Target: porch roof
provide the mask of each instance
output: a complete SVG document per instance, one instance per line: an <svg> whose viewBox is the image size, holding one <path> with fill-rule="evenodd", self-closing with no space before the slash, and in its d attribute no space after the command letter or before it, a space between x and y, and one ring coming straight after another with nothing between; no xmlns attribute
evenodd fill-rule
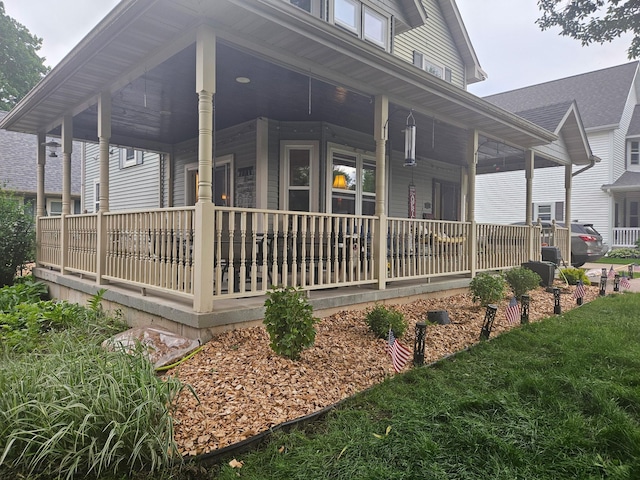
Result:
<svg viewBox="0 0 640 480"><path fill-rule="evenodd" d="M220 42L275 65L369 97L383 93L395 104L461 128L478 130L485 135L524 148L547 144L557 139L555 134L428 73L352 35L281 0L220 0L204 3L197 0L122 0L0 123L0 128L27 133L58 133L62 115L70 113L75 116L95 107L100 92L122 93L125 87L134 85L140 94L144 88L145 108L134 108L112 118L114 136L121 144L148 148L161 147L187 139L177 137L171 130L182 124L191 124L186 118L194 115L195 91L193 80L195 72L181 70L185 57L178 54L194 44L196 27L204 22L212 25ZM150 98L158 97L154 108L147 108L147 74L163 64L172 75L150 84L159 90L148 91ZM95 140L95 129L74 118L74 138ZM177 90L187 101L175 96ZM225 75L219 68L218 75Z"/></svg>
<svg viewBox="0 0 640 480"><path fill-rule="evenodd" d="M612 192L625 192L640 191L640 172L625 171L615 182L611 184L607 184L602 186L602 190Z"/></svg>

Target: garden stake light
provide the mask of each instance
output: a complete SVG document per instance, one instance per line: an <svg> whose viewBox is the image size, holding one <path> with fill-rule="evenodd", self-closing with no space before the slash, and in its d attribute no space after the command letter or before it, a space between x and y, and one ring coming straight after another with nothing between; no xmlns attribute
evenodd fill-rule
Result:
<svg viewBox="0 0 640 480"><path fill-rule="evenodd" d="M529 316L530 296L525 294L521 296L521 324L524 324L529 323Z"/></svg>
<svg viewBox="0 0 640 480"><path fill-rule="evenodd" d="M560 290L558 287L554 287L553 289L554 303L554 314L561 314L560 295Z"/></svg>
<svg viewBox="0 0 640 480"><path fill-rule="evenodd" d="M490 335L495 318L497 310L497 305L487 305L487 307L483 326L482 327L480 335L480 340L488 340Z"/></svg>
<svg viewBox="0 0 640 480"><path fill-rule="evenodd" d="M614 279L614 286L613 291L615 292L619 292L620 290L620 275L616 273Z"/></svg>
<svg viewBox="0 0 640 480"><path fill-rule="evenodd" d="M605 296L606 292L606 287L607 279L606 275L602 275L600 279L600 284L599 295L601 296ZM603 271L605 270L607 269L603 269Z"/></svg>
<svg viewBox="0 0 640 480"><path fill-rule="evenodd" d="M607 270L606 268L602 268L601 271L601 277L605 277L606 279L607 275Z"/></svg>
<svg viewBox="0 0 640 480"><path fill-rule="evenodd" d="M424 363L425 348L426 326L426 322L417 322L415 328L414 355L413 362L415 366L422 366Z"/></svg>
<svg viewBox="0 0 640 480"><path fill-rule="evenodd" d="M634 278L633 265L634 264L630 264L629 266L628 264L628 277L629 279L633 279Z"/></svg>

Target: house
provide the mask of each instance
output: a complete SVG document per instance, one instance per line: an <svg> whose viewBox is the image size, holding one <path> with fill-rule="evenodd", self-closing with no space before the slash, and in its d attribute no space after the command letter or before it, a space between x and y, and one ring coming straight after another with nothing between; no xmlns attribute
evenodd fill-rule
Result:
<svg viewBox="0 0 640 480"><path fill-rule="evenodd" d="M0 129L60 137L64 163L71 156L73 140L89 143L85 180L92 192L88 213L75 216L66 211L53 221L39 214L38 275L57 297L74 298L108 287L105 298L120 307L129 323L154 322L205 340L214 331L262 319L264 296L271 283L306 289L317 312L421 295L444 289L465 288L477 271L505 269L540 256L539 227L476 223L475 174L491 167L508 152L508 168L531 171L534 165L589 166L593 158L584 142L565 144L558 134L468 93L466 85L485 79L454 0L123 0L0 123ZM555 239L562 250L570 249L568 230L559 228ZM566 121L566 130L579 135L579 121ZM47 170L39 170L38 181L43 183Z"/></svg>
<svg viewBox="0 0 640 480"><path fill-rule="evenodd" d="M34 155L38 148L36 136L13 132L0 129L0 185L3 190L10 191L28 207L35 217L35 204L37 192L36 183L36 163ZM62 211L62 164L58 157L49 157L50 167L43 193L43 201L45 208L44 215L60 215ZM81 166L82 148L80 143L75 143L76 148L71 160L72 164L70 195L71 201L71 212L81 213ZM7 116L7 112L0 111L0 121Z"/></svg>
<svg viewBox="0 0 640 480"><path fill-rule="evenodd" d="M487 101L524 117L539 125L565 104L574 102L585 130L588 143L599 160L588 168L574 167L571 201L571 220L592 223L602 235L604 241L613 247L633 246L638 237L638 209L640 198L640 169L638 165L640 129L638 62L631 62L626 64L556 80L486 97ZM522 193L526 180L516 172L495 172L477 179L477 202L490 206L476 215L479 221L501 222L508 223L522 220L522 210L527 208ZM564 172L560 167L537 169L533 183L533 196L530 203L534 219L566 221L565 211ZM495 195L498 187L501 195Z"/></svg>

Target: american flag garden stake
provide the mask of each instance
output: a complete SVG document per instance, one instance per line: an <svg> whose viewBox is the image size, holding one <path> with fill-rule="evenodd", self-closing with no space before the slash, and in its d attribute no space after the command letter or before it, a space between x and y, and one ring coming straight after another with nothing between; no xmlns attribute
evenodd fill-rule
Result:
<svg viewBox="0 0 640 480"><path fill-rule="evenodd" d="M512 297L506 310L506 318L509 324L515 324L516 320L520 318L520 308L515 297Z"/></svg>
<svg viewBox="0 0 640 480"><path fill-rule="evenodd" d="M625 276L623 275L620 280L620 286L625 290L630 288L631 286L629 279Z"/></svg>
<svg viewBox="0 0 640 480"><path fill-rule="evenodd" d="M391 357L395 372L398 373L402 369L409 359L411 355L410 350L399 342L395 337L392 329L390 327L389 332L387 350Z"/></svg>
<svg viewBox="0 0 640 480"><path fill-rule="evenodd" d="M608 273L608 278L610 279L614 279L616 274L615 270L614 269L612 265Z"/></svg>
<svg viewBox="0 0 640 480"><path fill-rule="evenodd" d="M573 295L576 300L578 306L583 304L583 299L586 293L585 289L584 284L580 279L576 284L576 288Z"/></svg>

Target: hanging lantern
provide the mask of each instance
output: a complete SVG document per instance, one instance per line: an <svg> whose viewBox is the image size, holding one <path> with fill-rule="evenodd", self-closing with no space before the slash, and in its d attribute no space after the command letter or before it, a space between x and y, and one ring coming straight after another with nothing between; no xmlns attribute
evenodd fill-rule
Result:
<svg viewBox="0 0 640 480"><path fill-rule="evenodd" d="M415 154L416 128L415 118L414 117L411 110L408 116L405 131L405 161L404 166L415 166L416 164Z"/></svg>

